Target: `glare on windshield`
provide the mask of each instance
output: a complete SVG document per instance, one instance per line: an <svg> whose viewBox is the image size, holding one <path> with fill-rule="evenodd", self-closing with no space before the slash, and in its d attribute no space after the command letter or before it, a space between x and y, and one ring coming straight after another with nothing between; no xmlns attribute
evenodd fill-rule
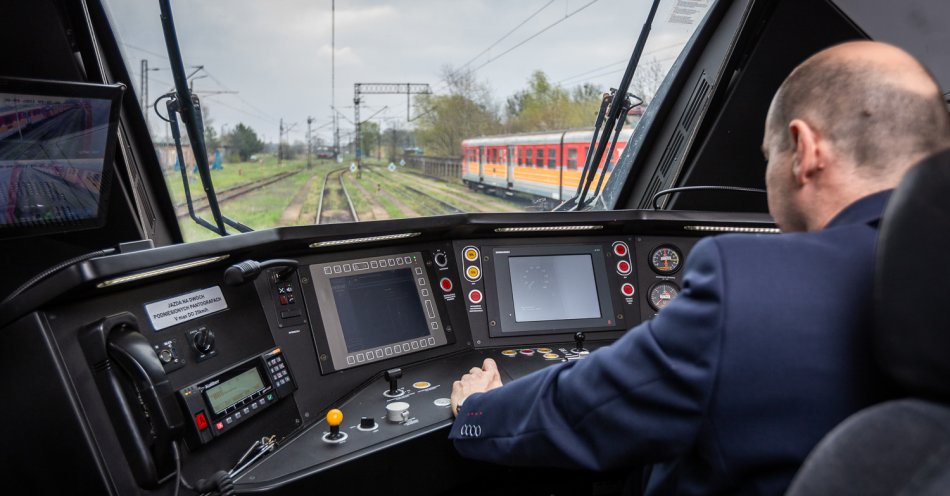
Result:
<svg viewBox="0 0 950 496"><path fill-rule="evenodd" d="M618 85L651 2L615 0L503 2L484 0L454 2L401 0L388 2L207 0L173 4L189 87L199 97L211 175L222 213L256 230L284 226L380 220L470 212L513 212L550 210L574 195L591 143L594 122L605 92ZM147 120L185 240L190 241L218 236L190 220L182 181L188 182L196 215L209 216L195 158L186 138L178 154L160 98L174 90L156 3L109 1L108 8ZM663 0L630 91L644 103L630 111L614 154L600 162L606 178L675 58L708 8L711 0Z"/></svg>

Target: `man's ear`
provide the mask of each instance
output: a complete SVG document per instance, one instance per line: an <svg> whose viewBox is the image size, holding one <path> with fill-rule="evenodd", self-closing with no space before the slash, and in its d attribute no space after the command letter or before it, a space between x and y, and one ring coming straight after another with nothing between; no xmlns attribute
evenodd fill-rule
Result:
<svg viewBox="0 0 950 496"><path fill-rule="evenodd" d="M788 133L795 150L793 159L792 172L797 184L801 186L811 181L814 177L823 167L818 146L819 137L815 129L806 122L800 119L793 119L788 126Z"/></svg>

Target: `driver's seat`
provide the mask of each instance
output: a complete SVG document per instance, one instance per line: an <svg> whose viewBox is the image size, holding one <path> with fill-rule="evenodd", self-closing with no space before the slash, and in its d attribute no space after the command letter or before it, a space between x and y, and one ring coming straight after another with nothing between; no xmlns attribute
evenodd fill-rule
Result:
<svg viewBox="0 0 950 496"><path fill-rule="evenodd" d="M809 456L788 490L790 496L817 495L950 495L950 293L946 290L950 279L950 154L949 150L932 156L911 169L892 196L883 217L878 247L875 281L875 313L874 346L880 366L904 399L883 403L854 414L826 436Z"/></svg>

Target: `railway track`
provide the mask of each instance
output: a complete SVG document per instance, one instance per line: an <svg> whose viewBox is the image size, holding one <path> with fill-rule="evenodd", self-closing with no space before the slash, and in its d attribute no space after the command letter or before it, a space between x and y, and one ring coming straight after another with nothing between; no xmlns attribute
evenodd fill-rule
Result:
<svg viewBox="0 0 950 496"><path fill-rule="evenodd" d="M423 190L418 187L411 186L391 173L382 172L373 167L364 167L364 170L378 179L383 184L385 184L390 193L399 197L404 201L414 206L421 213L418 215L440 215L458 213L464 212L464 210L458 207L440 199Z"/></svg>
<svg viewBox="0 0 950 496"><path fill-rule="evenodd" d="M300 171L290 171L277 174L220 190L216 192L219 205L271 184L287 178L299 172ZM204 195L195 199L193 191L192 202L195 212L199 212L209 209L209 204L207 199ZM176 214L178 218L184 218L189 216L187 202L182 202L176 205ZM204 190L199 190L202 194Z"/></svg>
<svg viewBox="0 0 950 496"><path fill-rule="evenodd" d="M316 224L325 224L349 222L358 222L359 218L344 184L343 175L346 171L346 166L329 171L325 176L315 221Z"/></svg>

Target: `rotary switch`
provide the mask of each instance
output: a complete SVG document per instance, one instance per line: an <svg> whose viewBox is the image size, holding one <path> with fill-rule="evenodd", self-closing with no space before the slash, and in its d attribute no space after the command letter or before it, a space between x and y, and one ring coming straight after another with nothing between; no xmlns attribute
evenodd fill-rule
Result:
<svg viewBox="0 0 950 496"><path fill-rule="evenodd" d="M197 330L192 338L195 349L202 354L208 354L213 351L215 342L215 337L213 332L209 328L203 327Z"/></svg>

